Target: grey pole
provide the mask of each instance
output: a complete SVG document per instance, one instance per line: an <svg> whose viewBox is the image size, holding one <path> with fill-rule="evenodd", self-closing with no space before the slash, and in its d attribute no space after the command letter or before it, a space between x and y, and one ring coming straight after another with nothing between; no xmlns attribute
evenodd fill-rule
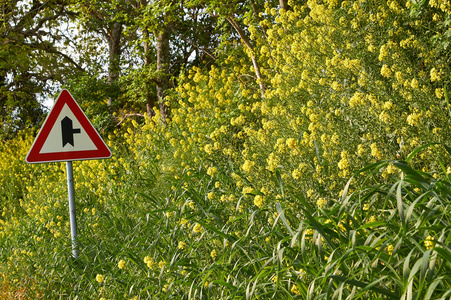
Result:
<svg viewBox="0 0 451 300"><path fill-rule="evenodd" d="M72 247L72 253L74 258L77 259L78 257L78 253L76 245L76 226L75 203L73 175L72 161L67 161L66 164L67 179L68 189L69 204L70 222L71 235Z"/></svg>

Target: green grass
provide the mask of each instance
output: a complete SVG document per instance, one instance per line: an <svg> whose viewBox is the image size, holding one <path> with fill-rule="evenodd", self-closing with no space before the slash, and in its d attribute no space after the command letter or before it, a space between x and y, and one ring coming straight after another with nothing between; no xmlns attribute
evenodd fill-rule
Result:
<svg viewBox="0 0 451 300"><path fill-rule="evenodd" d="M31 289L29 295L41 294L43 299L134 299L260 299L443 299L448 297L451 283L450 212L451 183L446 173L438 173L434 176L411 168L407 161L386 161L370 165L354 175L351 185L344 187L345 192L323 209L313 206L296 187L285 185L279 170L274 175L274 187L283 191L283 197L260 208L243 203L252 201L254 194L243 195L233 203L225 203L208 196L209 192L241 194L231 185L227 170L220 170L213 178L203 170L183 175L177 180L172 180L173 189L154 184L165 177L156 167L134 168L130 159L127 170L119 169L106 175L112 183L121 177L121 184L108 186L108 194L102 196L80 184L76 192L79 259L72 259L68 227L63 229L61 237L55 237L48 220L67 220L66 190L64 174L48 178L53 193L30 193L24 201L35 200L35 205L24 206L24 211L9 215L2 229L7 234L1 240L1 272L7 276L10 290ZM100 169L108 169L116 165L114 159L83 169L83 163L77 163L86 178ZM379 175L390 163L399 170L382 184ZM40 222L27 207L44 210L47 221ZM296 202L296 206L284 207L281 203ZM151 269L145 260L147 256L154 262ZM96 280L97 274L105 276L103 283ZM118 267L120 259L125 261L125 268ZM428 236L433 237L432 244L427 243ZM78 176L78 184L84 177ZM99 182L97 188L105 184Z"/></svg>

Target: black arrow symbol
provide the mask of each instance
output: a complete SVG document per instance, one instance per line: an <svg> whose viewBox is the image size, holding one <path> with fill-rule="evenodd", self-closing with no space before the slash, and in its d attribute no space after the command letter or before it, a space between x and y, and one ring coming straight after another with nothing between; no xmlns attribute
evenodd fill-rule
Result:
<svg viewBox="0 0 451 300"><path fill-rule="evenodd" d="M67 144L71 144L74 148L74 134L77 133L81 133L81 129L80 128L74 129L72 120L68 117L66 116L61 122L62 133L62 137L63 147Z"/></svg>

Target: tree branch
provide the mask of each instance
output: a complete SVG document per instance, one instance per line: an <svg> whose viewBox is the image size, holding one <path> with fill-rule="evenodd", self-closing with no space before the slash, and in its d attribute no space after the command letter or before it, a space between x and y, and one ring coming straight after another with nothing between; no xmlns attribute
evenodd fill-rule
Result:
<svg viewBox="0 0 451 300"><path fill-rule="evenodd" d="M251 58L254 68L257 79L259 81L258 83L260 87L262 97L264 97L264 93L266 89L265 85L263 83L263 79L260 70L259 64L255 55L254 56L253 47L250 41L247 37L245 33L238 24L233 16L229 16L225 18L232 26L237 32L241 39L251 52Z"/></svg>
<svg viewBox="0 0 451 300"><path fill-rule="evenodd" d="M37 25L33 28L26 31L22 31L21 33L25 36L30 36L34 34L42 27L45 22L55 20L63 15L65 11L64 6L61 6L59 11L54 15L47 17L45 17L39 20Z"/></svg>
<svg viewBox="0 0 451 300"><path fill-rule="evenodd" d="M190 41L181 35L177 34L174 28L171 28L171 31L175 34L180 38L191 45L192 46L208 55L209 56L214 60L216 60L216 58L214 56L204 49L201 48Z"/></svg>
<svg viewBox="0 0 451 300"><path fill-rule="evenodd" d="M85 71L83 67L82 67L69 56L51 47L45 46L45 44L29 43L23 43L23 45L25 45L35 49L42 50L46 52L56 54L62 57L77 68L79 70L84 72Z"/></svg>

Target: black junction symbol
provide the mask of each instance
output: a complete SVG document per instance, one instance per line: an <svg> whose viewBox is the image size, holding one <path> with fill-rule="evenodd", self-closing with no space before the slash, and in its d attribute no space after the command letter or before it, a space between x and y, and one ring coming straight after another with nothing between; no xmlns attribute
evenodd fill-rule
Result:
<svg viewBox="0 0 451 300"><path fill-rule="evenodd" d="M63 147L67 144L71 144L74 148L74 134L77 133L81 133L81 129L80 128L74 129L72 120L68 117L66 115L61 122L62 134L62 143Z"/></svg>

